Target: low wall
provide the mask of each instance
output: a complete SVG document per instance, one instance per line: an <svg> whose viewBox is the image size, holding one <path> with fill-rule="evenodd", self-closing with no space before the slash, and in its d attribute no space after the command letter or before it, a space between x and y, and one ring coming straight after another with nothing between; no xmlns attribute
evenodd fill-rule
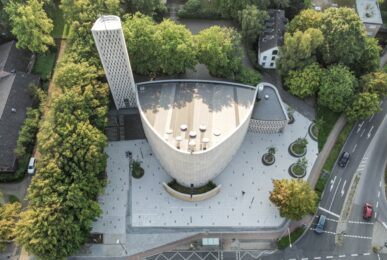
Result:
<svg viewBox="0 0 387 260"><path fill-rule="evenodd" d="M249 127L248 131L250 132L257 133L271 134L280 132L285 128L287 124L287 120L279 121L265 121L253 119L250 119Z"/></svg>
<svg viewBox="0 0 387 260"><path fill-rule="evenodd" d="M215 188L205 193L192 195L179 192L175 190L170 187L165 183L162 183L163 186L166 191L172 196L178 199L185 201L192 202L196 202L203 201L209 199L213 197L219 193L221 188L221 185L216 186Z"/></svg>

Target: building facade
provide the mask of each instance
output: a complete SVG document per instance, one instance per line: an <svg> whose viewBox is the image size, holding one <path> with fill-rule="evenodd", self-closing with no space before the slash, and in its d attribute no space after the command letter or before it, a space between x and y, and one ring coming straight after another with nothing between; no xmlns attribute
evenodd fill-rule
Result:
<svg viewBox="0 0 387 260"><path fill-rule="evenodd" d="M92 28L92 32L99 55L105 72L112 95L117 109L136 107L136 103L135 84L129 58L123 33L120 18L116 16L109 15L107 16L101 16L95 23Z"/></svg>

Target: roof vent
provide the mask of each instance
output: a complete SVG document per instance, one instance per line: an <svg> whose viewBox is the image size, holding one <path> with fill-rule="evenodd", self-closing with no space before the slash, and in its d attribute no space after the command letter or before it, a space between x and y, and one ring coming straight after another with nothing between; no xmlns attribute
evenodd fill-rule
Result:
<svg viewBox="0 0 387 260"><path fill-rule="evenodd" d="M203 138L202 141L202 149L205 150L207 149L207 146L209 142L209 138Z"/></svg>
<svg viewBox="0 0 387 260"><path fill-rule="evenodd" d="M181 136L176 136L175 140L176 138L176 148L179 149L180 149L180 144L183 139Z"/></svg>
<svg viewBox="0 0 387 260"><path fill-rule="evenodd" d="M197 134L196 131L190 131L189 135L191 139L192 138L196 138Z"/></svg>
<svg viewBox="0 0 387 260"><path fill-rule="evenodd" d="M173 130L172 129L168 129L166 132L166 134L172 134L173 132Z"/></svg>
<svg viewBox="0 0 387 260"><path fill-rule="evenodd" d="M220 136L221 134L222 133L218 130L214 130L213 132L214 136Z"/></svg>
<svg viewBox="0 0 387 260"><path fill-rule="evenodd" d="M199 128L200 132L205 132L207 128L206 125L200 125Z"/></svg>
<svg viewBox="0 0 387 260"><path fill-rule="evenodd" d="M187 130L187 125L186 124L182 124L180 127L180 130L184 132Z"/></svg>
<svg viewBox="0 0 387 260"><path fill-rule="evenodd" d="M269 95L266 94L264 97L267 101L269 99Z"/></svg>
<svg viewBox="0 0 387 260"><path fill-rule="evenodd" d="M191 153L195 151L196 142L193 140L192 139L189 143L189 149L191 152Z"/></svg>
<svg viewBox="0 0 387 260"><path fill-rule="evenodd" d="M16 113L16 108L11 108L11 111L14 113Z"/></svg>

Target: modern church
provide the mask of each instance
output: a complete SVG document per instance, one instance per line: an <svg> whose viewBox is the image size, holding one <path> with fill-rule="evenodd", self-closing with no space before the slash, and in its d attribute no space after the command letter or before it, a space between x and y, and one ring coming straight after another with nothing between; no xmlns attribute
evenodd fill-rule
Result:
<svg viewBox="0 0 387 260"><path fill-rule="evenodd" d="M137 107L140 115L146 138L154 154L166 172L179 183L187 187L198 187L204 185L213 179L224 170L240 147L248 131L271 134L283 131L288 123L288 116L277 90L272 84L263 82L255 86L246 85L229 82L201 80L164 80L135 83L119 16L101 16L95 23L92 29L93 35L115 104L117 109L121 109Z"/></svg>

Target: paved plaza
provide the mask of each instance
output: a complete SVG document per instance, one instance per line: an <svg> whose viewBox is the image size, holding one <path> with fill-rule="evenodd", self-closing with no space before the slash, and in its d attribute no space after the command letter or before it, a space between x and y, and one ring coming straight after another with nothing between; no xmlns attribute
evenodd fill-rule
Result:
<svg viewBox="0 0 387 260"><path fill-rule="evenodd" d="M153 154L146 140L110 142L106 150L109 156L107 169L109 181L104 195L99 199L104 213L94 225L94 232L109 233L124 233L125 226L140 227L246 227L259 228L276 227L282 224L284 219L280 217L277 209L268 199L269 193L272 189L272 179L291 178L287 167L298 160L288 153L288 145L299 137L306 137L309 143L307 147L308 173L303 179L306 179L317 156L317 143L310 138L308 134L309 120L296 112L294 115L295 123L288 126L282 134L262 134L248 133L240 149L223 173L214 179L214 183L222 185L221 191L217 196L202 202L187 202L176 199L168 194L163 188L162 183L172 181L171 177L164 171ZM129 155L130 151L133 159L141 161L146 174L140 179L129 178ZM277 148L275 165L270 166L264 166L261 161L261 156L271 144Z"/></svg>

